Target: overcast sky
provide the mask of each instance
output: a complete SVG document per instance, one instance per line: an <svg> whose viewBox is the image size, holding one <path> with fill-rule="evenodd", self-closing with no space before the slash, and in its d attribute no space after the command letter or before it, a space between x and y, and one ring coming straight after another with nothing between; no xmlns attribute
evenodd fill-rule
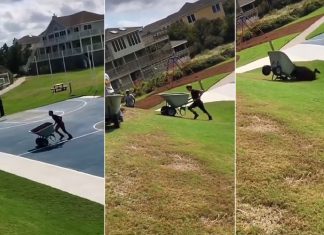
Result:
<svg viewBox="0 0 324 235"><path fill-rule="evenodd" d="M117 27L144 26L151 23L166 17L167 16L178 11L186 2L194 2L198 0L106 0L105 8L106 12L105 23L106 28L109 27Z"/></svg>
<svg viewBox="0 0 324 235"><path fill-rule="evenodd" d="M44 1L36 0L0 0L0 48L5 42L11 45L13 38L20 38L26 35L38 35L46 29L54 13L58 16L62 16L72 14L84 10L102 14L104 14L104 0L42 0Z"/></svg>

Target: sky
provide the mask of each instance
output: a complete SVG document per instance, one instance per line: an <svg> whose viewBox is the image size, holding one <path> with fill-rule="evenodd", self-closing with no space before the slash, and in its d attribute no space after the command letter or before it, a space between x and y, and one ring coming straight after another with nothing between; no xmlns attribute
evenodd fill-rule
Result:
<svg viewBox="0 0 324 235"><path fill-rule="evenodd" d="M42 1L38 0L0 0L0 47L5 43L11 45L14 38L18 39L26 35L38 35L46 29L54 13L58 16L68 15L85 10L100 14L104 14L104 0L46 0Z"/></svg>
<svg viewBox="0 0 324 235"><path fill-rule="evenodd" d="M187 2L194 2L198 0L105 0L105 9L106 13L105 18L105 27L124 27L141 26L145 26L156 21L166 17L171 14L176 12Z"/></svg>

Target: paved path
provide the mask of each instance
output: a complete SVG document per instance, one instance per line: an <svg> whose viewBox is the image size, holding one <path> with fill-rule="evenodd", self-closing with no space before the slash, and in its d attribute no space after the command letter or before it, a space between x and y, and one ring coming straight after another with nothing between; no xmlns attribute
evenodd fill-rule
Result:
<svg viewBox="0 0 324 235"><path fill-rule="evenodd" d="M104 196L102 182L104 178L104 135L103 112L104 102L103 98L84 97L69 100L8 116L0 119L0 161L0 169L42 183L46 184L59 189L97 202L101 200L102 204ZM50 146L43 148L35 148L35 142L36 136L28 131L45 122L53 122L48 115L48 110L52 110L57 114L62 115L67 129L75 137L71 140L67 141L66 139L62 141L55 140L50 142ZM81 175L80 180L76 179ZM92 191L93 187L97 189ZM84 194L88 194L87 198Z"/></svg>
<svg viewBox="0 0 324 235"><path fill-rule="evenodd" d="M303 32L280 50L287 54L290 59L295 62L301 61L324 60L324 43L323 34L317 37L307 41L305 41L306 36L324 22L324 16L317 21L309 28ZM264 57L246 65L240 67L236 69L236 73L242 73L250 71L255 69L260 68L265 65L270 65L270 61L268 57Z"/></svg>
<svg viewBox="0 0 324 235"><path fill-rule="evenodd" d="M202 95L202 101L206 103L212 102L223 101L234 101L236 96L235 75L235 73L231 73L213 86L207 91Z"/></svg>
<svg viewBox="0 0 324 235"><path fill-rule="evenodd" d="M4 89L0 90L0 96L13 89L20 85L24 82L25 82L26 78L24 77L20 77L22 78L19 78L12 84Z"/></svg>

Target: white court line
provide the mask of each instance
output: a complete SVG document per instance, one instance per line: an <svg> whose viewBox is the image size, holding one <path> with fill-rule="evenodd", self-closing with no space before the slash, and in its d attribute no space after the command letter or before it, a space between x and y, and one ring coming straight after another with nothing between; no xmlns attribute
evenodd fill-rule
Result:
<svg viewBox="0 0 324 235"><path fill-rule="evenodd" d="M44 121L52 119L48 117L48 118L43 119L34 121L27 123L22 124L13 126L5 127L0 128L0 130L9 129L16 127L19 127L28 125ZM76 109L65 113L65 115L70 114L79 110L83 108L87 105L87 102L82 100L66 100L69 101L74 101L83 102L83 105L82 105Z"/></svg>
<svg viewBox="0 0 324 235"><path fill-rule="evenodd" d="M92 132L76 137L75 137L70 140L64 140L49 146L44 147L40 148L30 151L20 154L17 155L19 156L23 156L37 151L48 148L49 147L55 146L60 144L63 143L79 139L99 132L103 130L97 130L93 132Z"/></svg>
<svg viewBox="0 0 324 235"><path fill-rule="evenodd" d="M98 129L96 126L101 123L105 121L103 120L101 121L100 121L94 124L93 127L95 130L101 131L104 129Z"/></svg>

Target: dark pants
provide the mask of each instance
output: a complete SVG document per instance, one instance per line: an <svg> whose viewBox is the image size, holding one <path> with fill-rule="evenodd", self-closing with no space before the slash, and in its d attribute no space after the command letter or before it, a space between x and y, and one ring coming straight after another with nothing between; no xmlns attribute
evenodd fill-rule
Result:
<svg viewBox="0 0 324 235"><path fill-rule="evenodd" d="M188 108L192 113L197 114L193 109L197 107L201 109L203 112L209 116L211 116L205 108L203 102L199 99L198 99L194 101Z"/></svg>
<svg viewBox="0 0 324 235"><path fill-rule="evenodd" d="M0 98L0 117L4 116L5 115L2 101L1 96Z"/></svg>
<svg viewBox="0 0 324 235"><path fill-rule="evenodd" d="M59 132L59 128L60 129L66 134L69 136L73 136L68 132L67 132L65 128L65 124L63 122L61 123L57 123L56 128L55 126L55 130L62 138L63 134Z"/></svg>

